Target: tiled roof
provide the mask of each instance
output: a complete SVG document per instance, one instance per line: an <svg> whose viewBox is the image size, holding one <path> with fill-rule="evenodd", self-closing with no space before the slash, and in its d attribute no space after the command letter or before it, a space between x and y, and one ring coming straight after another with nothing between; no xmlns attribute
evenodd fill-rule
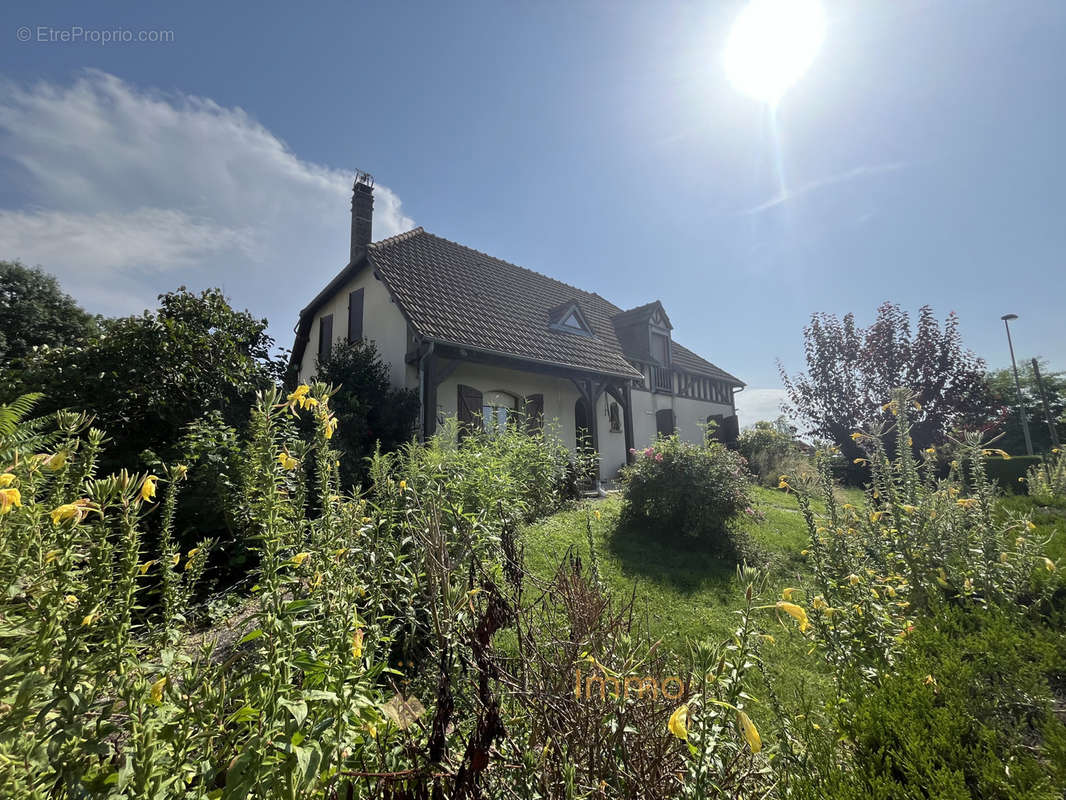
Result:
<svg viewBox="0 0 1066 800"><path fill-rule="evenodd" d="M589 293L559 281L417 229L370 245L368 253L369 262L394 296L411 325L420 335L437 341L538 362L624 377L640 377L640 373L625 359L611 320L623 311L595 293ZM570 302L577 303L594 336L577 335L549 327L550 312ZM674 341L673 358L676 367L742 385L740 381Z"/></svg>

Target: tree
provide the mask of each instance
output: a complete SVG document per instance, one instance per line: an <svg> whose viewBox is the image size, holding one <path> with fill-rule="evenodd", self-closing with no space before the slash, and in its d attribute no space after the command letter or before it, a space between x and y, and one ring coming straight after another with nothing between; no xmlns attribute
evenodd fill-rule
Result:
<svg viewBox="0 0 1066 800"><path fill-rule="evenodd" d="M909 315L894 303L881 304L875 321L868 329L857 328L852 313L841 319L826 313L815 313L804 331L807 372L789 376L780 363L779 368L788 398L790 415L806 424L808 434L829 440L840 448L850 462L864 454L850 436L857 429L875 422L890 423L893 417L884 407L896 387L910 388L921 409L914 409L912 436L914 449L923 449L941 443L951 429L974 426L987 417L991 402L983 378L984 362L962 346L957 315L949 313L942 330L929 305L920 308L917 330L912 337Z"/></svg>
<svg viewBox="0 0 1066 800"><path fill-rule="evenodd" d="M0 261L0 362L10 362L24 358L36 345L60 346L78 343L89 337L96 330L96 320L86 312L69 296L62 292L57 279L38 268L27 267L18 262Z"/></svg>
<svg viewBox="0 0 1066 800"><path fill-rule="evenodd" d="M986 377L987 387L995 408L988 418L989 427L1003 436L997 442L996 446L1012 454L1025 454L1024 436L1018 412L1018 402L1012 369L1003 369L989 372ZM1048 452L1052 446L1048 425L1031 361L1023 359L1019 364L1019 381L1021 385L1023 404L1026 411L1034 452ZM1060 442L1066 442L1066 373L1049 371L1046 362L1040 361L1040 371L1052 418L1056 425Z"/></svg>
<svg viewBox="0 0 1066 800"><path fill-rule="evenodd" d="M329 403L339 422L334 445L345 457L341 459L341 483L348 489L365 479L367 472L366 460L379 444L383 451L393 450L411 439L419 411L419 395L412 390L393 388L390 383L388 366L383 364L374 343L361 340L356 342L344 342L333 347L327 359L318 364L316 379L339 389Z"/></svg>
<svg viewBox="0 0 1066 800"><path fill-rule="evenodd" d="M110 436L102 468L137 468L143 451L149 450L164 459L174 457L174 448L189 423L215 410L226 423L242 430L246 426L255 393L277 383L281 363L270 358L273 341L265 332L267 321L232 309L219 289L210 289L198 295L182 289L160 296L158 312L101 321L99 332L80 344L44 348L28 354L20 368L4 374L6 396L29 392L42 392L41 411L65 408L94 413L96 424Z"/></svg>

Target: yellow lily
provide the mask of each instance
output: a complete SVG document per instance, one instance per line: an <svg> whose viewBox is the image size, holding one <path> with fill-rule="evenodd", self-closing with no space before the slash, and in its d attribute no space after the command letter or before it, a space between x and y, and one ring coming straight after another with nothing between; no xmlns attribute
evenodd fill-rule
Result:
<svg viewBox="0 0 1066 800"><path fill-rule="evenodd" d="M0 489L0 514L6 514L14 507L22 507L20 491L15 487L6 488Z"/></svg>
<svg viewBox="0 0 1066 800"><path fill-rule="evenodd" d="M143 501L147 502L154 499L156 492L156 484L159 479L156 475L150 474L145 477L140 489L140 496Z"/></svg>
<svg viewBox="0 0 1066 800"><path fill-rule="evenodd" d="M674 711L671 715L668 722L668 730L679 739L687 740L687 723L689 707L688 704L683 704Z"/></svg>
<svg viewBox="0 0 1066 800"><path fill-rule="evenodd" d="M761 738L756 728L746 713L742 710L738 710L738 722L740 730L753 754L759 753L762 747Z"/></svg>
<svg viewBox="0 0 1066 800"><path fill-rule="evenodd" d="M358 628L353 634L352 641L352 654L355 659L360 659L363 651L363 644L364 632L362 628Z"/></svg>
<svg viewBox="0 0 1066 800"><path fill-rule="evenodd" d="M168 677L164 676L152 684L150 691L150 699L156 703L160 703L163 697L163 693L168 681Z"/></svg>
<svg viewBox="0 0 1066 800"><path fill-rule="evenodd" d="M0 474L0 488L5 488L9 487L16 477L13 473L8 472L6 473Z"/></svg>
<svg viewBox="0 0 1066 800"><path fill-rule="evenodd" d="M786 613L796 619L799 623L800 631L805 632L809 626L808 618L804 609L800 605L785 601L779 601L775 604L777 609Z"/></svg>

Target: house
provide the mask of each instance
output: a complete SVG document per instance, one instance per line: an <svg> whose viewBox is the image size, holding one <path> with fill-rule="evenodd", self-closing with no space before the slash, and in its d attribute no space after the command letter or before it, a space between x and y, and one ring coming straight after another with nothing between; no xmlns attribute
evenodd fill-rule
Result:
<svg viewBox="0 0 1066 800"><path fill-rule="evenodd" d="M745 386L740 380L673 340L670 318L658 300L625 311L602 297L426 232L421 228L372 243L373 182L361 173L353 188L350 263L301 311L291 360L302 382L314 376L317 363L335 342L364 338L374 341L395 385L418 390L421 401L420 435L430 437L446 417L457 417L462 425L545 424L574 449L583 436L600 451L601 478L608 479L626 462L631 449L646 447L660 434L678 433L685 441L702 442L707 422L717 422L720 439L735 439L738 428L733 394Z"/></svg>

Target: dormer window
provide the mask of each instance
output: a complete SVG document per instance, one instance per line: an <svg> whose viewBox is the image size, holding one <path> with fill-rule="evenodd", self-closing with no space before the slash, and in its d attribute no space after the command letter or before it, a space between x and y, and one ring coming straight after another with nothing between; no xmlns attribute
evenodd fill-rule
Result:
<svg viewBox="0 0 1066 800"><path fill-rule="evenodd" d="M553 330L590 337L594 335L590 326L576 301L571 301L549 310L549 327Z"/></svg>
<svg viewBox="0 0 1066 800"><path fill-rule="evenodd" d="M651 331L651 354L653 359L661 366L668 366L670 362L669 355L669 336L655 331Z"/></svg>

